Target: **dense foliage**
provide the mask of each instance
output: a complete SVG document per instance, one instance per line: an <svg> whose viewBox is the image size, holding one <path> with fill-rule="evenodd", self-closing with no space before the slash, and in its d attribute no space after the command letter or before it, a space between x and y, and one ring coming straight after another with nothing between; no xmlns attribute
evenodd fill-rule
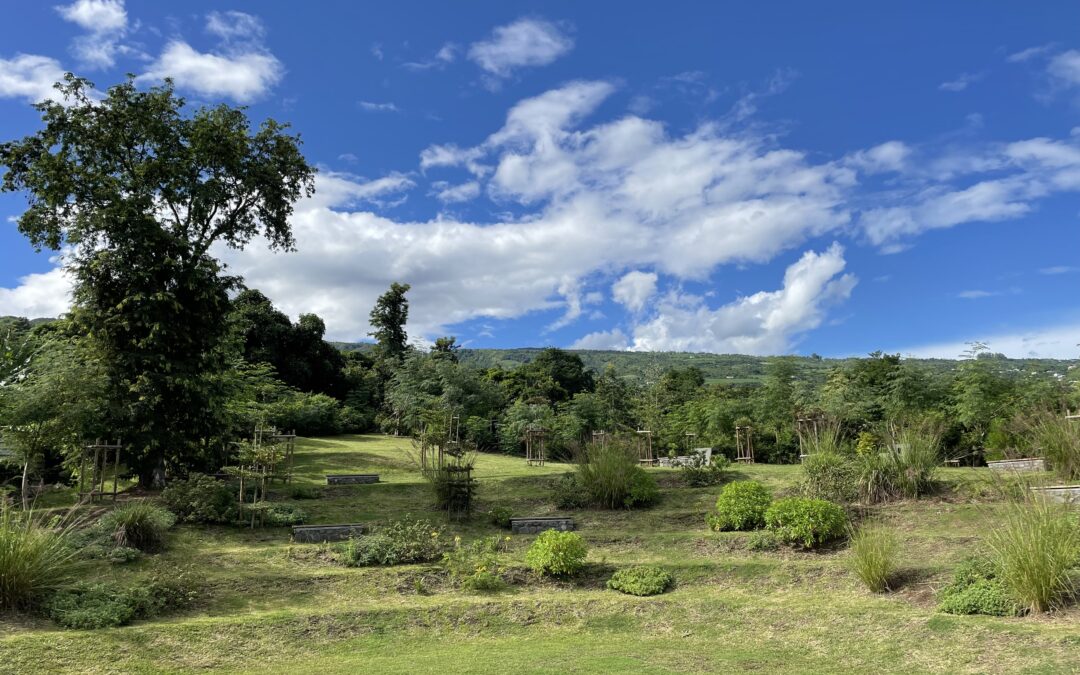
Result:
<svg viewBox="0 0 1080 675"><path fill-rule="evenodd" d="M607 588L631 595L640 596L649 596L661 594L668 590L674 583L674 577L667 571L655 566L640 566L617 570L607 582Z"/></svg>
<svg viewBox="0 0 1080 675"><path fill-rule="evenodd" d="M381 565L392 565L427 562L439 559L443 546L439 538L439 533L429 521L407 517L399 521L395 521L371 533L351 538L339 548L340 559L343 564L350 567Z"/></svg>
<svg viewBox="0 0 1080 675"><path fill-rule="evenodd" d="M807 548L814 548L830 541L843 537L848 523L847 517L843 509L835 503L818 499L792 497L775 501L765 512L765 526L782 542Z"/></svg>
<svg viewBox="0 0 1080 675"><path fill-rule="evenodd" d="M577 467L577 478L590 503L601 508L630 508L647 506L658 500L659 492L655 478L641 467L634 448L617 439L609 442L591 444Z"/></svg>
<svg viewBox="0 0 1080 675"><path fill-rule="evenodd" d="M754 481L738 481L725 486L717 499L714 512L708 515L707 520L711 529L720 531L731 530L753 530L765 526L765 513L772 501L772 495L761 483Z"/></svg>
<svg viewBox="0 0 1080 675"><path fill-rule="evenodd" d="M1020 613L1020 607L1010 596L1008 589L1000 578L997 568L989 558L978 556L966 560L955 570L952 582L942 590L939 596L939 610L946 613L963 615L980 614L999 616L1012 616Z"/></svg>
<svg viewBox="0 0 1080 675"><path fill-rule="evenodd" d="M121 505L102 516L97 525L107 534L117 548L131 548L146 552L155 552L165 547L166 532L175 524L176 517L169 511L148 501L140 500Z"/></svg>
<svg viewBox="0 0 1080 675"><path fill-rule="evenodd" d="M587 552L587 546L583 538L578 533L548 530L541 533L532 544L526 553L525 562L536 574L556 576L570 576L578 573L584 569Z"/></svg>

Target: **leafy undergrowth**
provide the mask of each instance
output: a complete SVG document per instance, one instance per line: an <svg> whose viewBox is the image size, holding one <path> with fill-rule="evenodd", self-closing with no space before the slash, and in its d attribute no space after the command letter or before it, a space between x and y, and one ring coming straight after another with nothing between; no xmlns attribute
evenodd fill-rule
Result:
<svg viewBox="0 0 1080 675"><path fill-rule="evenodd" d="M164 551L121 566L95 561L89 581L132 586L180 566L200 582L195 607L110 630L64 630L38 618L0 616L0 661L15 672L146 672L200 670L295 672L686 672L752 670L787 672L872 670L878 672L1069 672L1079 646L1080 610L1023 618L948 615L937 612L936 592L950 582L955 566L974 552L985 518L999 505L936 499L874 507L873 516L897 535L903 556L890 594L868 595L850 569L844 545L818 551L751 545L749 532L710 532L703 517L714 508L720 486L693 488L663 478L677 472L654 468L663 488L660 502L650 510L570 510L589 550L584 571L572 578L537 578L525 565L525 552L536 536L514 535L500 547L502 590L480 594L460 587L438 563L350 568L335 563L333 547L289 544L288 529L178 525ZM361 435L299 442L295 486L322 486L327 472L376 472L382 484L321 488L319 499L290 500L291 490L281 490L283 502L302 505L310 523L353 522L384 525L409 515L436 523L447 542L508 534L482 515L467 523L448 523L442 514L427 509L428 487L408 462L408 440ZM524 516L557 514L549 498L550 479L570 469L561 463L529 468L518 458L481 454L476 469L480 515L497 505ZM604 587L616 568L658 565L679 581L669 592L648 599L622 594ZM792 493L799 477L799 467L737 466L730 480L759 480L777 497ZM946 481L977 476L976 469L946 470Z"/></svg>

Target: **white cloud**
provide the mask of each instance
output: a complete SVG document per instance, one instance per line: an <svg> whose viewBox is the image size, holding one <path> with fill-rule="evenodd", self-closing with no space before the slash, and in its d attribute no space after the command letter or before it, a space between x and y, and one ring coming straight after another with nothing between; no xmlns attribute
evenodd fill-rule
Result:
<svg viewBox="0 0 1080 675"><path fill-rule="evenodd" d="M451 185L442 181L440 181L432 184L436 191L435 196L441 201L445 203L459 203L469 201L478 197L482 191L479 182L475 181L471 181L455 185Z"/></svg>
<svg viewBox="0 0 1080 675"><path fill-rule="evenodd" d="M66 72L56 59L38 55L19 54L11 59L0 59L0 97L22 98L30 102L36 102L48 99L58 100L62 97L52 86L62 80Z"/></svg>
<svg viewBox="0 0 1080 675"><path fill-rule="evenodd" d="M495 28L490 39L474 43L469 47L468 58L495 77L509 77L517 68L547 65L573 49L573 40L548 21L536 19L520 19L513 23Z"/></svg>
<svg viewBox="0 0 1080 675"><path fill-rule="evenodd" d="M593 350L625 350L629 343L628 338L621 329L616 328L610 331L601 331L588 334L579 339L571 345L570 349Z"/></svg>
<svg viewBox="0 0 1080 675"><path fill-rule="evenodd" d="M1025 62L1044 55L1056 48L1056 44L1050 43L1045 45L1035 46L1010 54L1006 59L1008 62L1015 63Z"/></svg>
<svg viewBox="0 0 1080 675"><path fill-rule="evenodd" d="M356 207L365 203L382 204L384 198L410 190L416 185L407 175L396 173L369 181L360 180L348 174L329 171L323 171L318 176L318 192L303 203L309 208L345 208Z"/></svg>
<svg viewBox="0 0 1080 675"><path fill-rule="evenodd" d="M943 91L954 92L960 92L966 90L970 85L983 79L986 73L963 73L952 80L943 82L939 85L939 89Z"/></svg>
<svg viewBox="0 0 1080 675"><path fill-rule="evenodd" d="M868 149L856 152L846 158L846 163L867 173L898 172L903 170L908 159L912 153L911 148L902 142L893 140L883 143Z"/></svg>
<svg viewBox="0 0 1080 675"><path fill-rule="evenodd" d="M371 53L376 59L380 61L384 60L385 55L384 54L381 43L373 43L370 48Z"/></svg>
<svg viewBox="0 0 1080 675"><path fill-rule="evenodd" d="M845 266L842 248L836 243L823 253L808 251L785 271L783 288L776 291L762 291L711 310L700 297L671 293L657 303L656 317L635 327L630 349L640 351L701 351L723 353L776 354L790 351L794 339L803 333L819 326L829 305L847 299L856 284L856 278L850 274L841 274Z"/></svg>
<svg viewBox="0 0 1080 675"><path fill-rule="evenodd" d="M359 101L358 104L363 110L371 112L398 112L399 110L395 104L391 102L381 103L365 101Z"/></svg>
<svg viewBox="0 0 1080 675"><path fill-rule="evenodd" d="M482 317L508 319L539 311L560 311L551 329L585 317L599 285L608 286L612 270L645 269L679 278L701 278L718 265L734 262L764 262L810 238L845 227L850 217L842 203L854 179L852 170L833 163L814 165L800 152L775 147L770 139L747 135L726 137L718 126L706 124L686 134L671 137L660 123L632 116L591 126L581 124L614 88L605 83L572 83L515 105L503 125L477 147L433 146L421 153L420 166L424 171L468 169L483 177L486 165L499 167L487 180L489 195L529 205L518 215L499 216L492 222L467 222L443 215L427 220L400 222L354 205L373 186L341 175L320 173L316 197L298 204L293 220L299 252L273 257L254 246L242 253L224 252L231 269L292 314L315 310L326 319L330 336L352 340L368 332L367 315L376 297L395 279L413 284L410 332L436 336L455 323ZM377 199L396 199L412 179L398 173Z"/></svg>
<svg viewBox="0 0 1080 675"><path fill-rule="evenodd" d="M22 316L32 318L55 317L68 311L71 300L72 285L71 279L58 267L47 272L26 275L19 279L19 285L14 288L0 288L0 315Z"/></svg>
<svg viewBox="0 0 1080 675"><path fill-rule="evenodd" d="M66 20L76 24L87 31L86 35L80 36L72 42L72 51L86 68L106 68L114 65L116 54L128 50L119 43L128 30L128 17L122 0L78 0L70 5L56 7L60 15Z"/></svg>
<svg viewBox="0 0 1080 675"><path fill-rule="evenodd" d="M1080 267L1059 265L1061 266L1052 266L1039 269L1039 274L1048 275L1058 275L1075 273L1080 272Z"/></svg>
<svg viewBox="0 0 1080 675"><path fill-rule="evenodd" d="M623 305L633 312L638 312L642 310L647 302L654 296L657 290L658 275L654 273L648 273L635 270L627 273L612 285L612 296L615 301Z"/></svg>
<svg viewBox="0 0 1080 675"><path fill-rule="evenodd" d="M977 290L967 290L957 293L957 297L963 299L980 299L997 296L1001 294L1000 292L975 289Z"/></svg>
<svg viewBox="0 0 1080 675"><path fill-rule="evenodd" d="M157 81L171 76L179 88L187 89L207 97L227 97L242 103L250 102L261 97L283 77L283 67L279 60L268 52L259 49L229 50L223 53L209 53L199 52L183 41L175 40L168 43L162 53L139 79Z"/></svg>
<svg viewBox="0 0 1080 675"><path fill-rule="evenodd" d="M1080 85L1080 51L1074 50L1069 50L1053 56L1048 64L1047 73L1062 86L1070 87Z"/></svg>
<svg viewBox="0 0 1080 675"><path fill-rule="evenodd" d="M226 42L239 41L261 41L265 34L265 28L260 19L252 15L238 11L232 11L220 12L214 11L207 14L206 31Z"/></svg>
<svg viewBox="0 0 1080 675"><path fill-rule="evenodd" d="M985 343L993 352L1000 353L1013 358L1044 358L1075 359L1080 357L1080 324L1053 325L1033 330L975 335L959 340L918 345L896 350L888 350L919 358L932 358L955 359L969 348L968 342L977 341Z"/></svg>

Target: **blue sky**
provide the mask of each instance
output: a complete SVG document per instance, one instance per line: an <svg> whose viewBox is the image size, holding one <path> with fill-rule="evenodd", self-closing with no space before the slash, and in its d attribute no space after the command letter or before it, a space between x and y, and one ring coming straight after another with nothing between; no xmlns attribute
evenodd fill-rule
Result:
<svg viewBox="0 0 1080 675"><path fill-rule="evenodd" d="M394 280L413 284L410 334L422 340L449 333L473 348L552 345L622 349L849 355L880 349L952 358L972 339L1008 354L1075 357L1080 347L1080 4L971 2L883 3L441 3L169 3L80 0L67 4L6 2L0 30L0 139L16 139L38 128L30 103L50 94L49 83L68 69L106 87L133 72L145 86L170 75L191 104L248 104L251 117L287 120L303 135L307 156L320 170L315 198L299 204L293 220L299 251L274 255L256 242L244 252L219 252L230 266L292 316L312 310L324 318L332 339L362 339L373 299ZM68 286L54 253L35 253L14 227L25 197L0 194L0 314L53 315L66 308Z"/></svg>

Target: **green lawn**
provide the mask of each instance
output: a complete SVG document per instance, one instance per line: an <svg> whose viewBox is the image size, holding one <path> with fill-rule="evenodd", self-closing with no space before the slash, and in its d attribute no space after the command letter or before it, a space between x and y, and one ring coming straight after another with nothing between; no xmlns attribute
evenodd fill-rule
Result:
<svg viewBox="0 0 1080 675"><path fill-rule="evenodd" d="M1076 672L1080 665L1080 610L1018 619L949 616L934 612L934 593L948 578L952 565L973 549L997 510L994 502L971 504L957 496L891 505L867 514L894 524L904 542L904 584L893 593L877 597L862 589L845 567L846 551L753 553L744 548L745 535L708 532L703 523L718 488L682 488L676 472L656 469L663 492L663 503L647 511L579 511L572 514L590 546L590 570L575 582L530 581L493 594L464 593L450 588L436 566L350 569L334 565L319 545L290 545L288 530L179 526L167 551L126 567L99 565L92 574L129 580L180 568L204 587L199 606L183 614L116 629L93 631L60 630L47 621L8 616L0 619L0 670L7 672L159 672L163 671L444 673L455 672L699 672L745 670L768 672ZM411 513L432 519L446 534L469 538L498 532L480 518L469 524L449 524L429 507L428 490L411 463L409 441L373 435L302 440L296 454L296 482L322 486L327 472L378 472L381 484L325 488L322 499L298 501L315 522L377 522ZM527 467L522 459L482 454L477 462L481 508L505 504L521 515L554 513L546 498L546 482L568 466ZM677 576L677 588L657 598L634 598L603 589L603 582L616 566L637 563L663 564ZM761 480L777 493L792 489L799 467L756 465L737 468L736 476ZM519 565L532 536L514 536L508 557ZM980 469L943 470L949 481L980 480Z"/></svg>

